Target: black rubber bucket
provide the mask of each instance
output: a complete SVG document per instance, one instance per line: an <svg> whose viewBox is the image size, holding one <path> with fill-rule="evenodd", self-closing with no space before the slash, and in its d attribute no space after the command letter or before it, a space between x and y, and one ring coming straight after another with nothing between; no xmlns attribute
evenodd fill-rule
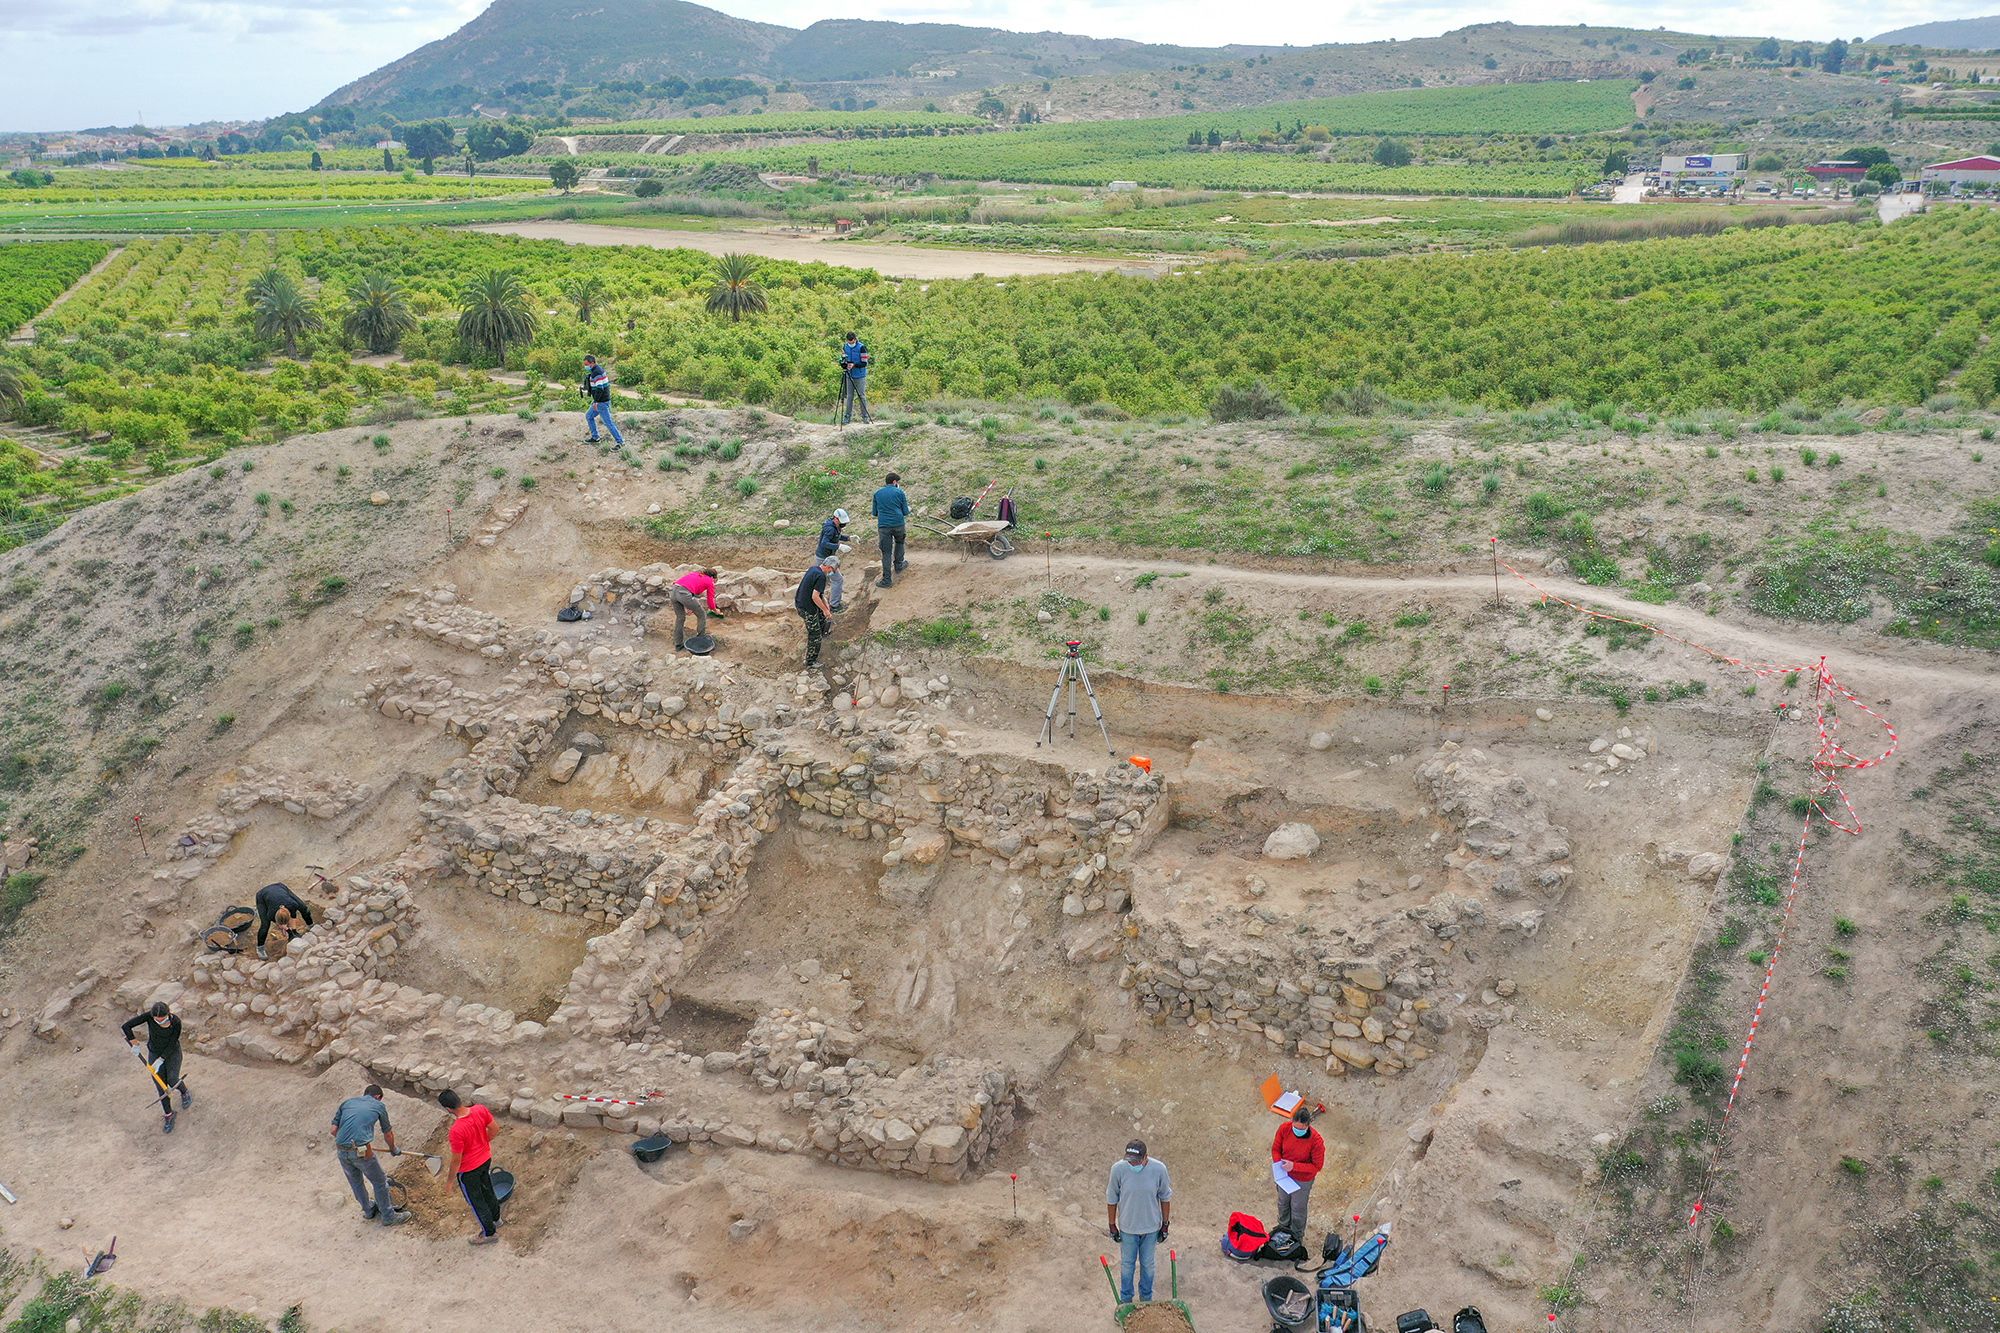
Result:
<svg viewBox="0 0 2000 1333"><path fill-rule="evenodd" d="M662 1159L671 1148L671 1141L664 1133L636 1140L631 1146L631 1151L636 1160L641 1163L654 1163Z"/></svg>
<svg viewBox="0 0 2000 1333"><path fill-rule="evenodd" d="M715 647L714 636L698 634L689 637L685 640L684 647L689 653L699 656L706 656L712 653Z"/></svg>
<svg viewBox="0 0 2000 1333"><path fill-rule="evenodd" d="M501 1168L492 1168L489 1173L492 1186L496 1201L504 1207L515 1192L515 1179L512 1173Z"/></svg>

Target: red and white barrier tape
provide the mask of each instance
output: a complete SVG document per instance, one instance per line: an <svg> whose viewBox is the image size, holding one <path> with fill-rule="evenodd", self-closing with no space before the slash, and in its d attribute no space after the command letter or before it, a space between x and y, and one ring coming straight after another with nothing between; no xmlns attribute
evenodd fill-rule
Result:
<svg viewBox="0 0 2000 1333"><path fill-rule="evenodd" d="M1544 605L1552 601L1587 618L1631 626L1703 654L1721 664L1745 670L1761 678L1777 675L1811 675L1814 681L1813 706L1817 745L1810 763L1815 785L1803 820L1776 937L1728 1093L1700 1190L1687 1219L1690 1227L1699 1224L1769 999L1799 892L1806 882L1805 857L1815 816L1832 829L1859 837L1863 823L1836 774L1844 770L1857 771L1883 764L1897 752L1901 740L1890 720L1863 701L1832 674L1823 655L1816 664L1795 666L1750 662L1670 632L1650 623L1585 606L1547 590L1500 557L1497 537L1490 539L1495 565L1537 593ZM1834 702L1836 696L1875 722L1887 736L1883 750L1872 757L1859 757L1839 740L1839 719ZM1832 814L1830 796L1837 798L1846 820Z"/></svg>

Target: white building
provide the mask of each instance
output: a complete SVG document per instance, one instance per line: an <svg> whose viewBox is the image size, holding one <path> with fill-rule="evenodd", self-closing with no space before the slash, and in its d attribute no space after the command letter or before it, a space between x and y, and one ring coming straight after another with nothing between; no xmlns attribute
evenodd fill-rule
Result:
<svg viewBox="0 0 2000 1333"><path fill-rule="evenodd" d="M1919 180L1926 184L1934 182L1944 185L1959 185L1983 188L2000 186L2000 158L1993 155L1977 155L1965 158L1925 165L1920 168Z"/></svg>
<svg viewBox="0 0 2000 1333"><path fill-rule="evenodd" d="M1670 189L1676 185L1733 189L1748 169L1748 155L1741 153L1724 154L1692 154L1664 157L1659 172L1662 185Z"/></svg>

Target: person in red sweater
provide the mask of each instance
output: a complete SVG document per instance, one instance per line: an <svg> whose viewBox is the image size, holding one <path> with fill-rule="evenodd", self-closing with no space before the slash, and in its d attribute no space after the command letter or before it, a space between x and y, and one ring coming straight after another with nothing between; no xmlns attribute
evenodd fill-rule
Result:
<svg viewBox="0 0 2000 1333"><path fill-rule="evenodd" d="M1303 1105L1295 1109L1291 1121L1278 1128L1272 1147L1273 1164L1283 1164L1289 1179L1298 1186L1290 1193L1278 1186L1278 1216L1273 1228L1287 1230L1301 1243L1305 1243L1309 1200L1313 1182L1324 1166L1325 1146L1321 1134L1311 1127L1312 1112Z"/></svg>
<svg viewBox="0 0 2000 1333"><path fill-rule="evenodd" d="M490 1141L495 1121L489 1109L479 1104L464 1104L455 1091L446 1088L438 1097L439 1104L454 1113L455 1118L448 1132L449 1150L447 1167L456 1179L480 1229L469 1241L474 1246L493 1244L497 1239L499 1206L490 1177L491 1148Z"/></svg>

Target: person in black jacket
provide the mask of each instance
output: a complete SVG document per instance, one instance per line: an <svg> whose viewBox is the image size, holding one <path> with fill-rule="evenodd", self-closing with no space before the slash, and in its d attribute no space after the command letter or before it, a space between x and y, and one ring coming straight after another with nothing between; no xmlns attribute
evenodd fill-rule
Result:
<svg viewBox="0 0 2000 1333"><path fill-rule="evenodd" d="M272 883L258 890L255 901L259 917L259 928L256 941L257 954L260 959L267 958L265 946L271 925L278 923L291 938L312 927L314 923L309 907L283 883Z"/></svg>
<svg viewBox="0 0 2000 1333"><path fill-rule="evenodd" d="M610 412L611 380L608 371L592 356L586 356L584 360L585 372L582 390L591 402L586 414L587 440L595 444L600 440L596 421L601 417L614 442L623 445L622 435Z"/></svg>
<svg viewBox="0 0 2000 1333"><path fill-rule="evenodd" d="M143 1057L156 1074L162 1087L159 1100L164 1119L164 1133L172 1133L176 1113L167 1089L179 1091L181 1109L190 1108L193 1098L181 1071L181 1044L183 1029L181 1021L164 1002L154 1002L148 1010L127 1020L120 1028L124 1037L135 1050L141 1045L135 1031L143 1024L147 1030Z"/></svg>

